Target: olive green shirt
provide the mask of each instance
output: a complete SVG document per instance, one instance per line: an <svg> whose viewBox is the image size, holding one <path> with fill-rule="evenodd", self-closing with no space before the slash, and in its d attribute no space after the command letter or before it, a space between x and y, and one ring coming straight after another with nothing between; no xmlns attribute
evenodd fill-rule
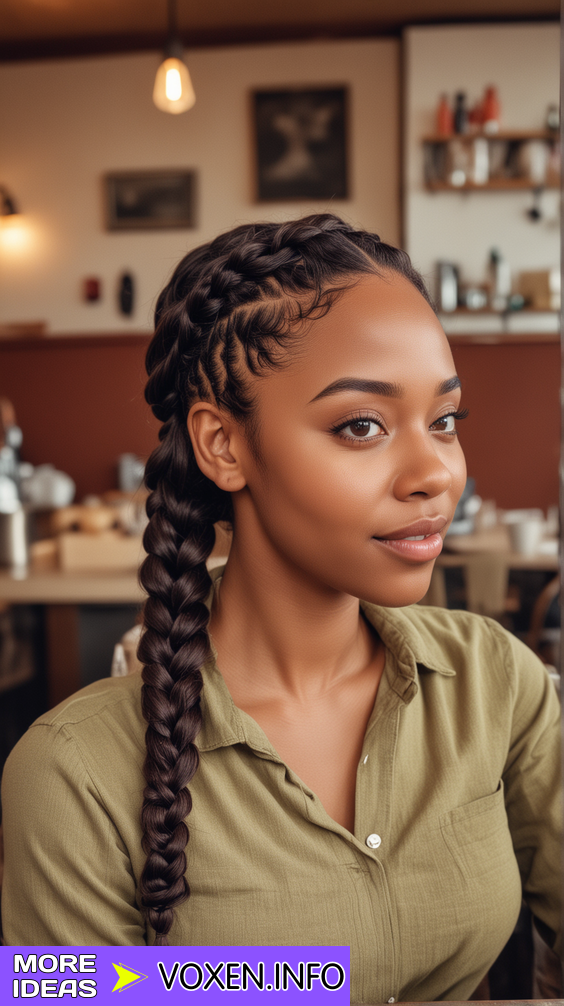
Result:
<svg viewBox="0 0 564 1006"><path fill-rule="evenodd" d="M258 724L235 705L213 660L204 668L203 727L198 739L202 763L190 786L193 796L187 869L192 895L177 911L170 945L351 945L351 1001L355 1003L468 998L502 948L516 923L523 891L547 941L553 945L560 923L559 703L547 672L531 651L492 621L470 614L423 607L386 609L362 603L365 614L388 648L385 668L357 767L355 834L333 821L316 796L281 759ZM140 828L145 730L139 674L94 682L36 721L10 755L3 780L6 867L2 907L7 945L152 945L139 908L136 889L144 862Z"/></svg>

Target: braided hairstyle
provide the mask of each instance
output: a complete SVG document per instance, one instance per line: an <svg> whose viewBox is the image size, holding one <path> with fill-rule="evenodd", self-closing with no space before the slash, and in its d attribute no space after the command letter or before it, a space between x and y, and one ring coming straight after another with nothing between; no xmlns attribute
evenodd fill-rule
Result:
<svg viewBox="0 0 564 1006"><path fill-rule="evenodd" d="M364 273L400 273L430 301L422 279L414 270L406 253L381 242L376 235L356 230L335 216L324 213L281 224L272 223L243 225L190 252L180 263L157 301L154 336L148 350L146 399L162 424L158 444L146 466L148 524L143 541L147 556L140 570L140 581L148 595L144 611L144 630L138 652L143 668L142 709L147 722L144 799L142 808L143 850L147 856L140 882L141 904L156 935L155 945L167 945L176 906L189 897L185 849L190 835L186 820L193 805L188 786L198 767L199 757L195 741L202 724L200 697L203 682L201 668L210 655L207 598L212 584L205 564L214 545L214 522L233 520L232 498L199 471L187 431L187 413L196 400L214 401L245 426L251 447L255 439L254 404L246 377L276 366L299 321L325 314L336 295Z"/></svg>

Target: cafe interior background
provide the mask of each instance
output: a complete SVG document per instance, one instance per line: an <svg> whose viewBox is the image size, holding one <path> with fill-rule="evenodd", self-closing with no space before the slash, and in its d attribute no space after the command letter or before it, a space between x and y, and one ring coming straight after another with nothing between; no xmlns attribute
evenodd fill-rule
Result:
<svg viewBox="0 0 564 1006"><path fill-rule="evenodd" d="M132 0L0 0L0 768L12 745L37 715L81 686L130 666L142 597L136 578L143 525L142 464L156 443L157 425L143 399L144 364L156 295L184 252L241 222L333 211L406 248L430 285L451 344L469 415L460 432L471 478L426 601L489 613L527 641L552 669L558 665L559 249L559 4L550 0L346 0L257 2ZM530 945L525 936L510 964L489 982L493 998L530 997ZM181 45L167 49L171 35L181 42L196 102L177 115L179 85L190 89L182 64L172 64L168 99L162 79L154 102L155 75L164 58L183 56ZM228 538L219 532L213 563L228 551Z"/></svg>

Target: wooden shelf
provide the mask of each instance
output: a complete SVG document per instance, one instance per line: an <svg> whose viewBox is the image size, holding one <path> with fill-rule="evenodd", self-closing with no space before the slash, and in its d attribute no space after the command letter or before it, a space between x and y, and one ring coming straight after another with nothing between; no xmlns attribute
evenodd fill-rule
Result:
<svg viewBox="0 0 564 1006"><path fill-rule="evenodd" d="M153 334L151 331L143 332L125 332L108 332L100 333L86 332L82 334L47 334L43 336L9 335L0 336L0 352L18 349L23 349L27 351L65 348L80 349L101 346L126 346L137 345L148 346Z"/></svg>
<svg viewBox="0 0 564 1006"><path fill-rule="evenodd" d="M516 130L493 133L475 133L453 134L448 136L430 135L423 138L422 142L425 149L425 187L429 192L530 191L537 189L558 189L560 185L560 177L555 164L549 164L545 179L541 182L531 179L528 175L518 173L519 164L516 155L519 151L521 145L531 141L541 141L547 145L547 149L559 143L559 133L546 130ZM506 145L504 160L507 174L491 177L484 183L478 183L468 180L461 185L455 185L445 179L450 176L450 166L449 145L456 143L461 144L467 149L467 159L471 160L471 147L477 139L484 140L489 144L498 142Z"/></svg>
<svg viewBox="0 0 564 1006"><path fill-rule="evenodd" d="M520 142L539 139L549 142L558 142L559 138L559 134L555 132L547 130L514 130L510 131L501 131L497 133L476 132L459 134L455 133L445 136L437 134L424 137L422 143L439 144L443 144L456 140L464 142L471 143L476 139L486 139L490 141Z"/></svg>
<svg viewBox="0 0 564 1006"><path fill-rule="evenodd" d="M467 182L460 186L456 186L444 181L431 181L424 183L429 191L448 192L511 191L543 189L560 189L560 177L550 174L543 183L534 182L529 178L492 178L482 184Z"/></svg>
<svg viewBox="0 0 564 1006"><path fill-rule="evenodd" d="M486 307L474 309L463 306L459 306L453 311L442 311L438 308L438 312L440 316L455 317L461 316L472 317L487 315L494 317L505 318L509 316L533 315L546 314L557 316L560 314L559 310L526 306L512 310L508 308L505 310L498 310L486 305Z"/></svg>
<svg viewBox="0 0 564 1006"><path fill-rule="evenodd" d="M540 332L526 333L502 331L495 333L480 332L468 333L446 333L448 341L454 345L517 345L540 344L550 344L559 343L561 337L559 332Z"/></svg>

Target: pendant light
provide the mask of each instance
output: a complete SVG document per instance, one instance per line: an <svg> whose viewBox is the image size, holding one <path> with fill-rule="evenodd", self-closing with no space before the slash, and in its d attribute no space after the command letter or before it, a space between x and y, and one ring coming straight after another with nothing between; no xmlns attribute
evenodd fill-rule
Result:
<svg viewBox="0 0 564 1006"><path fill-rule="evenodd" d="M196 98L188 69L183 58L183 44L178 34L176 0L168 0L168 38L164 51L164 59L157 71L153 93L153 100L156 107L163 111L173 114L178 114L188 110L194 105Z"/></svg>

